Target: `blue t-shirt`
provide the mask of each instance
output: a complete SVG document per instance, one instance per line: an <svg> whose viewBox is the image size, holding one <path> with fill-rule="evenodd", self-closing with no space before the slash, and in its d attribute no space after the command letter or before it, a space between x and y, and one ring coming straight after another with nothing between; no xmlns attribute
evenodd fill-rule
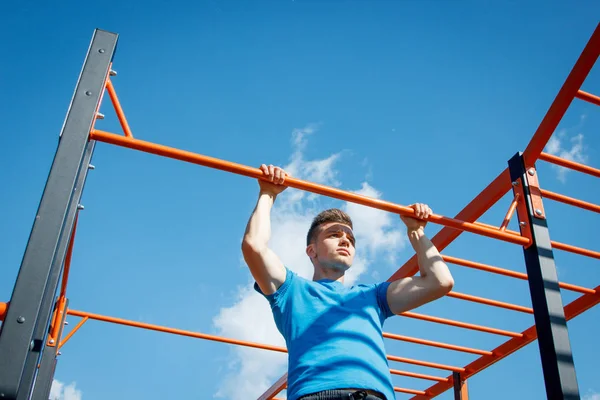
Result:
<svg viewBox="0 0 600 400"><path fill-rule="evenodd" d="M395 399L394 392L383 342L382 327L385 319L393 315L387 302L386 293L390 282L385 282L371 285L359 285L348 288L339 282L330 280L311 281L303 278L286 268L286 280L274 294L264 295L256 283L253 288L266 297L271 306L276 326L285 339L288 351L288 378L287 399L294 400L303 395L328 389L359 388L375 390L383 393L388 400Z"/></svg>

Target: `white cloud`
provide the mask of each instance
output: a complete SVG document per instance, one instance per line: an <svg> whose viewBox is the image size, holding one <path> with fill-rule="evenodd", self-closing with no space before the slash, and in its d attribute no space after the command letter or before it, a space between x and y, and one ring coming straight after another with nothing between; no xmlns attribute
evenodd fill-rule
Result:
<svg viewBox="0 0 600 400"><path fill-rule="evenodd" d="M584 395L582 398L582 400L600 400L600 393L588 392L588 394Z"/></svg>
<svg viewBox="0 0 600 400"><path fill-rule="evenodd" d="M295 189L288 189L279 196L272 212L272 231L269 245L287 267L306 279L312 279L313 267L305 252L307 232L314 216L323 209L323 203L331 200ZM257 398L266 390L285 372L287 365L287 354L243 347L231 347L232 361L228 366L228 371L215 396L234 400L238 399ZM223 336L285 347L285 341L277 330L267 301L252 288L253 280L239 289L234 305L222 308L212 321L216 329ZM351 285L364 273L379 254L387 255L389 260L393 259L392 254L400 249L404 243L398 230L393 229L393 215L357 205L346 203L343 208L350 214L354 222L354 230L358 243L354 264L346 274L345 285ZM319 160L305 160L304 152L308 136L316 133L316 126L310 125L292 132L293 152L289 164L283 167L295 177L330 186L338 186L336 165L342 154L336 153ZM380 193L365 182L356 193L379 198Z"/></svg>
<svg viewBox="0 0 600 400"><path fill-rule="evenodd" d="M65 386L65 384L55 379L52 384L50 394L49 400L82 400L82 394L81 390L76 389L76 384L77 383L73 382Z"/></svg>
<svg viewBox="0 0 600 400"><path fill-rule="evenodd" d="M545 148L545 152L572 161L582 163L586 163L588 159L586 152L587 148L584 144L584 135L580 133L568 138L567 130L563 129L551 137ZM557 179L563 183L566 183L566 175L569 171L569 169L555 165L551 166L557 170ZM580 124L575 128L579 129L582 125L585 119L585 115L580 116Z"/></svg>

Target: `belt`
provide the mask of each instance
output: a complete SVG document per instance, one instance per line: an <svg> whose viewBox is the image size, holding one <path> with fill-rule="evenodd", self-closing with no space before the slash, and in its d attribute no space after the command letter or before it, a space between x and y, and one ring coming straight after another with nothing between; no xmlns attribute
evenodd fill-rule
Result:
<svg viewBox="0 0 600 400"><path fill-rule="evenodd" d="M302 396L297 400L386 400L384 395L376 391L365 389L336 389L332 390L326 390Z"/></svg>

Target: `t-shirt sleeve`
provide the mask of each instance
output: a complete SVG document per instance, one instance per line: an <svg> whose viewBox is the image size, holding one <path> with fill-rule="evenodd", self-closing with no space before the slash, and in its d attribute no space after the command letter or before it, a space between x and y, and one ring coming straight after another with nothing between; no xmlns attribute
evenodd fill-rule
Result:
<svg viewBox="0 0 600 400"><path fill-rule="evenodd" d="M391 282L385 282L379 283L375 285L376 291L377 301L382 317L382 321L394 315L389 306L387 298L387 292L388 288Z"/></svg>
<svg viewBox="0 0 600 400"><path fill-rule="evenodd" d="M275 293L267 295L263 293L256 281L254 284L254 289L259 293L265 297L269 302L272 307L277 306L281 307L285 302L288 296L289 288L293 285L296 278L295 273L286 267L286 276L285 280Z"/></svg>

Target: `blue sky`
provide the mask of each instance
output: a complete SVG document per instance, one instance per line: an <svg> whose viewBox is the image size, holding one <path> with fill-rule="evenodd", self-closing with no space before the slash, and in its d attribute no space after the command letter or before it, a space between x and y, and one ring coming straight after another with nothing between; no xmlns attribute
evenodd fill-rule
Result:
<svg viewBox="0 0 600 400"><path fill-rule="evenodd" d="M0 232L0 300L9 299L73 90L94 27L120 33L114 84L136 137L252 166L269 163L287 166L299 177L401 203L427 202L436 213L452 217L487 185L528 142L596 26L600 5L581 0L577 7L561 2L506 3L502 6L472 2L402 2L298 1L254 2L209 1L172 4L160 1L138 3L62 2L51 6L46 2L10 3L0 14L0 38L6 61L1 63L0 178L5 185L0 198L2 225ZM240 257L240 239L256 199L257 183L250 179L100 143L92 160L97 168L87 178L68 294L73 309L256 341L281 344L264 302L249 290L251 278ZM252 398L277 379L285 368L285 356L91 321L64 347L56 375L61 399ZM310 271L301 244L312 215L326 206L345 207L356 220L359 257L351 279L366 283L386 279L412 255L398 218L290 189L279 200L274 213L273 246L289 267L303 273ZM472 398L545 398L537 344L531 345L474 377L469 381ZM553 137L553 150L600 167L600 109L576 99ZM572 321L569 326L581 393L591 398L600 391L597 368L600 309L596 308ZM518 332L532 325L533 317L445 298L417 311ZM552 239L596 250L599 215L546 201ZM529 306L527 283L451 265L458 291ZM385 331L490 350L505 338L395 317L386 324ZM519 247L465 233L444 253L519 271L525 271ZM546 189L598 203L600 188L594 178L539 163L540 182ZM599 261L556 251L560 279L593 288L600 283ZM463 366L477 356L387 340L388 354ZM121 132L106 97L99 129ZM508 195L481 220L498 225L510 202ZM423 390L430 382L393 376L394 385ZM600 94L600 68L594 69L582 88ZM393 368L444 376L446 372L393 362ZM432 225L427 228L432 237L440 228ZM577 296L564 292L565 303Z"/></svg>

